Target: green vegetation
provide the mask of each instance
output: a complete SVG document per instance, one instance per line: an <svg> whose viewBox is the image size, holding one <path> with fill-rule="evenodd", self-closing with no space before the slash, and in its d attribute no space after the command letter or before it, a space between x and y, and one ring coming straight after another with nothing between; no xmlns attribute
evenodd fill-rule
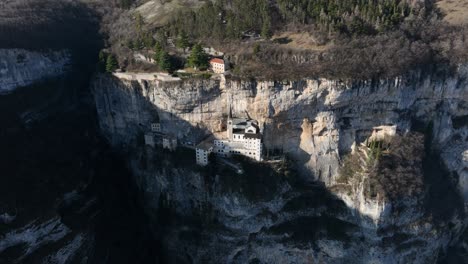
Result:
<svg viewBox="0 0 468 264"><path fill-rule="evenodd" d="M206 80L211 78L212 76L212 74L208 72L186 73L188 72L177 72L173 74L175 75L174 76L185 79L194 79L194 78L198 79L202 79Z"/></svg>
<svg viewBox="0 0 468 264"><path fill-rule="evenodd" d="M348 191L353 188L355 193L357 188L364 187L364 195L369 198L389 199L394 200L401 199L402 197L419 195L423 194L423 182L424 176L422 162L425 154L424 143L424 135L415 132L402 136L395 136L389 141L373 141L364 146L359 146L355 151L344 158L343 165L340 170L340 176L337 180L343 190Z"/></svg>
<svg viewBox="0 0 468 264"><path fill-rule="evenodd" d="M169 54L168 52L163 49L159 42L156 42L156 43L153 48L154 52L153 58L155 62L159 67L162 70L170 72L174 70L174 66L173 59Z"/></svg>
<svg viewBox="0 0 468 264"><path fill-rule="evenodd" d="M118 67L118 63L115 56L113 54L109 54L107 57L106 64L106 72L111 73L117 69Z"/></svg>
<svg viewBox="0 0 468 264"><path fill-rule="evenodd" d="M208 57L207 55L200 44L195 44L192 49L190 55L188 59L188 64L189 66L197 69L204 70L208 68Z"/></svg>
<svg viewBox="0 0 468 264"><path fill-rule="evenodd" d="M160 51L157 62L158 62L159 67L163 70L167 71L171 71L171 70L173 67L170 56L169 55L166 51L162 50L163 51Z"/></svg>
<svg viewBox="0 0 468 264"><path fill-rule="evenodd" d="M137 12L133 17L133 22L135 29L136 36L128 34L127 38L124 42L124 45L128 48L132 50L141 50L147 48L151 48L155 45L157 41L153 37L152 32L147 30L145 22L143 17Z"/></svg>
<svg viewBox="0 0 468 264"><path fill-rule="evenodd" d="M262 23L261 35L264 39L268 39L271 38L272 34L271 26L271 22L268 16Z"/></svg>
<svg viewBox="0 0 468 264"><path fill-rule="evenodd" d="M338 183L347 183L358 175L363 173L367 173L373 171L378 165L378 163L384 151L388 150L389 144L382 141L372 141L365 146L367 147L359 147L355 153L346 156L343 161L343 165L340 171L340 176L338 179Z"/></svg>
<svg viewBox="0 0 468 264"><path fill-rule="evenodd" d="M368 144L368 149L367 154L368 152L367 165L368 167L372 167L376 165L379 160L379 159L381 156L383 151L387 149L386 146L388 145L381 141L373 141Z"/></svg>
<svg viewBox="0 0 468 264"><path fill-rule="evenodd" d="M400 24L405 17L409 16L412 11L406 2L399 0L348 0L344 1L316 0L277 0L280 12L282 16L286 21L305 24L315 24L323 26L328 29L336 30L342 32L348 32L360 34L371 34L377 31L383 31L391 29Z"/></svg>
<svg viewBox="0 0 468 264"><path fill-rule="evenodd" d="M133 3L133 0L119 0L118 2L120 7L124 9L129 9Z"/></svg>
<svg viewBox="0 0 468 264"><path fill-rule="evenodd" d="M127 40L126 39L125 46L132 50L141 50L145 48L150 48L154 46L156 42L155 40L150 33L141 33L136 39L130 40L131 39Z"/></svg>
<svg viewBox="0 0 468 264"><path fill-rule="evenodd" d="M253 53L256 57L259 53L260 51L260 45L259 43L255 43L254 47L253 48Z"/></svg>
<svg viewBox="0 0 468 264"><path fill-rule="evenodd" d="M99 53L98 62L97 68L98 72L105 72L105 67L107 59L107 54L101 50Z"/></svg>
<svg viewBox="0 0 468 264"><path fill-rule="evenodd" d="M155 53L155 60L157 60L157 58L159 55L159 54L163 49L162 44L161 46L160 42L156 42L153 48L153 49Z"/></svg>
<svg viewBox="0 0 468 264"><path fill-rule="evenodd" d="M340 168L339 175L340 175L337 180L338 183L344 184L348 183L349 180L354 178L356 174L360 172L361 171L361 167L359 157L358 155L349 154L344 158L342 167Z"/></svg>
<svg viewBox="0 0 468 264"><path fill-rule="evenodd" d="M267 38L271 33L272 11L268 0L236 0L232 1L218 0L213 3L209 1L199 9L195 11L191 10L180 11L169 23L166 29L173 36L177 36L182 32L189 32L192 39L205 38L209 37L217 39L232 38L238 38L242 36L243 31L251 29L261 31Z"/></svg>
<svg viewBox="0 0 468 264"><path fill-rule="evenodd" d="M98 59L97 70L102 73L104 72L111 73L116 70L119 66L116 58L113 54L109 54L103 51L100 51L98 57L99 55Z"/></svg>
<svg viewBox="0 0 468 264"><path fill-rule="evenodd" d="M184 50L190 46L190 43L187 35L182 31L179 35L177 41L176 46Z"/></svg>
<svg viewBox="0 0 468 264"><path fill-rule="evenodd" d="M281 29L284 25L291 24L315 25L326 31L336 31L341 33L364 34L373 34L395 28L407 17L414 12L405 1L397 0L334 0L277 0L272 3L268 0L218 0L213 3L209 1L201 8L195 11L191 10L179 12L169 24L167 29L173 37L186 32L190 32L192 38L196 39L201 38L231 39L241 37L244 31L253 30L258 31L265 40L272 36L274 29Z"/></svg>
<svg viewBox="0 0 468 264"><path fill-rule="evenodd" d="M126 69L141 69L148 70L151 66L142 64L135 60L127 48L153 58L158 62L160 49L167 51L170 56L175 69L185 65L200 69L209 67L195 49L186 61L186 53L193 44L202 42L204 46L216 48L232 58L232 73L240 78L271 79L279 80L318 76L329 78L350 79L392 78L417 68L427 70L439 63L455 66L467 60L466 44L468 28L457 28L442 24L431 1L381 0L212 0L199 5L195 8L182 8L170 12L170 19L156 27L136 12L128 12L119 18L120 26L112 27L109 39L114 53L125 65ZM156 50L156 55L151 55L151 49Z"/></svg>

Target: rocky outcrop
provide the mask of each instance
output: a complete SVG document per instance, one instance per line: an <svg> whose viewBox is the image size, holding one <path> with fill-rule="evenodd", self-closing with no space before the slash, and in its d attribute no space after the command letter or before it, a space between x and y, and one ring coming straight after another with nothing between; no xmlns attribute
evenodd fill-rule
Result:
<svg viewBox="0 0 468 264"><path fill-rule="evenodd" d="M416 73L400 78L377 81L346 82L317 79L312 79L290 82L264 82L229 80L194 80L175 82L167 82L156 80L147 81L143 80L134 81L122 80L101 76L94 82L97 103L103 130L114 142L125 142L130 135L134 135L138 125L143 130L148 129L152 119L159 119L164 131L177 134L180 139L196 140L203 136L200 130L210 133L222 131L229 106L231 104L234 115L244 116L249 115L260 122L265 136L266 148L278 148L298 159L314 177L330 185L336 182L340 156L350 152L352 144L362 142L371 135L374 128L383 125L396 125L400 131L409 131L417 125L432 123L434 130L433 143L444 155L446 165L460 176L460 188L468 198L468 176L464 170L467 165L463 157L468 145L464 140L467 136L466 119L468 112L468 95L465 77L468 73L468 67L460 67L456 76L445 76L438 78L420 73Z"/></svg>
<svg viewBox="0 0 468 264"><path fill-rule="evenodd" d="M0 49L0 94L8 92L18 87L26 86L45 78L58 76L64 73L66 67L70 62L70 55L67 51L55 52L48 52L42 53L19 49Z"/></svg>
<svg viewBox="0 0 468 264"><path fill-rule="evenodd" d="M307 256L314 260L327 259L329 263L355 257L378 263L424 263L435 260L450 244L457 240L467 223L465 216L468 198L466 151L468 147L466 117L468 113L468 67L462 65L455 74L443 74L414 72L395 79L360 81L343 81L320 79L307 79L295 81L248 81L222 77L208 80L186 80L170 82L140 79L132 81L102 75L97 77L93 85L101 129L114 146L134 147L141 134L149 130L151 122L160 122L163 132L175 134L182 141L196 141L211 133L222 131L225 126L224 121L230 106L236 116L248 115L259 121L267 150L279 150L291 157L302 178L318 180L343 199L350 211L337 213L327 213L332 219L343 219L346 223L363 228L362 232L350 234L352 238L361 237L366 243L352 243L348 251L337 246L338 239L326 237L327 242L315 242L309 250L290 251L297 246L295 239L276 240L267 247L256 235L248 249L236 252L235 246L224 241L231 255L247 257L240 261L230 258L233 263L257 259L261 262L274 263L270 258L277 258L279 263L294 261L306 263ZM418 149L423 151L422 156L412 157L407 153L400 157L402 162L415 158L419 159L418 171L402 171L404 175L418 172L419 193L411 193L399 202L380 195L366 196L362 187L371 175L364 177L353 185L362 188L352 189L350 194L336 189L340 182L340 169L346 155L363 142L376 136L376 129L394 126L401 136L415 130L426 135L424 143L420 142ZM228 217L218 221L225 228L230 221L252 221L257 228L229 227L227 233L236 234L241 231L252 236L262 230L276 229L283 224L289 226L301 221L298 217L303 213L315 210L306 206L294 212L290 218L282 218L285 208L277 204L273 198L263 205L277 210L270 214L276 219L267 223L242 211L258 206L258 202L241 204L244 194L232 193L222 198L216 198L219 194L207 192L206 185L192 169L181 170L164 166L165 170L132 168L140 181L140 188L149 195L163 196L179 214L188 215L200 208L193 204L202 204ZM273 195L285 203L289 201L283 190L303 194L286 183L280 183ZM227 201L237 196L235 213L226 211ZM272 252L273 248L285 250L275 256L259 253ZM296 257L302 255L302 259L280 259L285 254ZM158 208L160 201L148 199L147 203ZM182 241L173 241L173 246L187 245ZM181 184L189 189L171 189ZM446 202L454 206L444 212ZM130 154L130 160L138 160L135 154ZM346 252L339 256L332 256L337 252ZM156 189L148 190L150 184L154 185ZM207 237L214 236L205 229ZM333 244L341 249L333 251ZM187 204L191 204L192 210L187 210ZM280 234L287 237L287 231Z"/></svg>

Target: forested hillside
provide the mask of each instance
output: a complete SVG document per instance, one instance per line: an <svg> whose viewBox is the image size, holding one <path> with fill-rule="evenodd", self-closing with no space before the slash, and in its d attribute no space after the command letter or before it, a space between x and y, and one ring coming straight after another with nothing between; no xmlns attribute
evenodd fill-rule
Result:
<svg viewBox="0 0 468 264"><path fill-rule="evenodd" d="M447 65L447 69L467 60L467 45L468 31L465 24L449 24L444 19L446 14L432 1L376 0L315 0L219 0L202 2L198 1L173 1L143 1L129 2L104 14L104 27L111 53L117 56L120 68L131 70L177 69L188 65L187 56L192 47L198 43L205 47L212 47L223 52L230 63L233 74L242 78L289 79L307 76L319 76L335 78L358 78L363 79L395 76L416 68L430 68L437 64ZM154 60L154 66L135 61L135 53ZM158 62L160 57L164 58L163 63Z"/></svg>
<svg viewBox="0 0 468 264"><path fill-rule="evenodd" d="M184 32L194 37L210 37L220 39L229 38L233 39L241 37L243 32L247 30L258 30L265 39L271 37L273 32L282 29L286 24L315 25L317 29L333 32L353 34L375 34L396 28L406 17L425 16L426 10L423 5L415 5L411 6L406 2L398 0L371 1L365 0L337 1L321 0L317 1L307 0L296 1L290 0L279 0L275 1L267 0L240 0L230 1L218 0L213 3L209 2L198 10L188 10L178 13L168 25L168 31L174 35Z"/></svg>

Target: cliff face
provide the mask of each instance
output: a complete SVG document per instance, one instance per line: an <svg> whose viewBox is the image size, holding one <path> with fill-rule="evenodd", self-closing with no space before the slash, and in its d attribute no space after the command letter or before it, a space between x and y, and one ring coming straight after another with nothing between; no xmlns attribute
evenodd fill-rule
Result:
<svg viewBox="0 0 468 264"><path fill-rule="evenodd" d="M45 78L52 77L56 77L64 73L65 67L70 61L70 54L66 51L42 53L19 49L0 49L0 94L8 92L18 87L26 86Z"/></svg>
<svg viewBox="0 0 468 264"><path fill-rule="evenodd" d="M249 115L261 124L266 148L281 150L293 159L294 166L302 177L322 181L333 194L344 201L348 209L338 210L325 209L325 215L362 228L359 232L343 231L351 240L331 236L327 228L310 219L318 210L309 204L315 199L303 194L318 192L312 190L302 191L293 185L279 181L272 190L273 197L261 202L245 202L243 191L223 192L219 182L209 183L194 169L171 168L163 164L150 168L141 166L141 160L149 159L145 164L154 162L139 150L130 153L132 167L140 187L149 197L145 202L155 208L160 208L161 198L180 215L193 217L201 208L210 207L219 217L215 230L229 232L222 240L224 248L218 260L236 262L259 260L266 263L305 262L309 259L336 262L357 257L378 263L433 262L448 245L457 241L466 225L465 217L468 198L467 150L468 82L468 67L462 65L454 75L416 72L400 78L376 81L346 82L321 79L309 79L285 82L263 82L228 79L192 80L173 82L165 82L154 79L137 78L133 81L106 76L98 76L93 85L101 129L114 146L133 147L139 135L150 130L150 122L160 121L163 132L176 134L181 141L196 141L209 133L222 131L229 105L237 116ZM374 130L381 127L397 126L397 137L418 133L413 140L399 142L414 142L406 149L392 149L381 160L380 164L396 164L395 168L378 167L343 181L341 169L346 157L360 151L360 144L371 137ZM327 235L323 237L317 236L308 244L296 236L296 231L310 225L315 226ZM179 233L171 238L168 247L173 250L179 246L191 244ZM192 247L185 252L198 262L203 262L203 254ZM292 201L299 196L303 202L290 213L285 205ZM202 236L215 245L214 234L205 228ZM272 232L277 232L271 243L264 240ZM266 207L270 216L266 222L263 213ZM239 176L241 181L255 176ZM392 169L399 177L392 178ZM239 241L233 238L240 236L245 239ZM177 227L170 229L177 234ZM277 254L270 254L275 247ZM233 221L241 224L228 224Z"/></svg>
<svg viewBox="0 0 468 264"><path fill-rule="evenodd" d="M0 95L0 119L2 123L0 130L0 170L3 174L0 178L0 263L81 263L84 259L88 263L129 263L139 258L154 260L157 255L157 245L145 229L146 221L134 200L135 191L131 189L130 174L121 163L105 141L99 134L94 106L89 89L89 80L94 67L84 68L75 59L64 72L64 66L69 60L68 52L45 53L23 50L0 50L0 92L9 91ZM78 60L94 66L96 61L90 61L85 54ZM131 226L122 231L121 225Z"/></svg>
<svg viewBox="0 0 468 264"><path fill-rule="evenodd" d="M464 169L466 165L466 120L468 112L467 67L461 67L455 77L439 77L417 73L401 78L371 82L346 83L319 79L280 83L276 82L252 82L229 80L194 80L179 82L148 81L143 79L136 81L112 79L102 76L95 81L96 98L103 131L113 142L120 143L127 142L136 132L136 127L140 127L142 131L147 131L152 120L159 118L163 131L176 134L180 139L197 140L205 133L222 131L229 105L232 105L233 115L244 116L249 115L260 122L263 128L266 148L278 148L295 157L316 178L330 185L335 184L340 157L350 151L353 144L362 142L370 136L374 127L385 125L396 125L399 131L406 132L422 123L428 125L432 122L433 130L432 146L440 151L449 170L457 173L459 177L459 186L468 199L468 175Z"/></svg>

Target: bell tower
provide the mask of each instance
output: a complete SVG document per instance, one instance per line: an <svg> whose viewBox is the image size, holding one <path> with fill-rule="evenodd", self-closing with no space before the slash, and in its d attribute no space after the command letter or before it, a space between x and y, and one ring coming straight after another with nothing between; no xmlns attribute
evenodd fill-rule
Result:
<svg viewBox="0 0 468 264"><path fill-rule="evenodd" d="M227 136L229 140L232 140L233 136L233 127L232 112L232 108L230 103L229 106L229 112L227 122Z"/></svg>

